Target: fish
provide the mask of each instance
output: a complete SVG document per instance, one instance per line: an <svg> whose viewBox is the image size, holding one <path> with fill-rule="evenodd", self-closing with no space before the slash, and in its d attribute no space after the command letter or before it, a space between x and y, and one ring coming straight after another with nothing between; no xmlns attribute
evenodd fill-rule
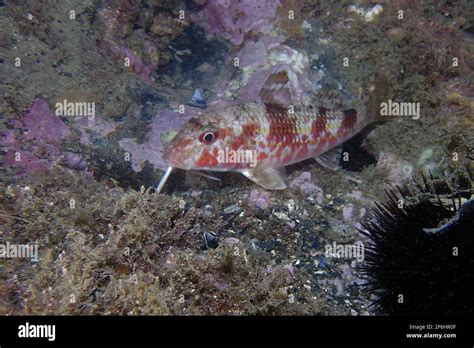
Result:
<svg viewBox="0 0 474 348"><path fill-rule="evenodd" d="M360 132L368 126L381 120L380 112L372 112L377 109L375 99L369 101L365 112L357 112L355 108L342 109L330 109L323 106L294 104L291 97L288 73L285 69L272 73L263 85L257 101L231 105L191 118L170 142L164 153L164 157L168 164L168 176L172 169L176 168L188 171L238 172L266 190L281 190L287 188L285 167L292 164L312 158L328 169L337 170L342 150L342 144ZM377 90L373 93L379 100L381 90ZM159 186L161 190L166 179L162 179Z"/></svg>

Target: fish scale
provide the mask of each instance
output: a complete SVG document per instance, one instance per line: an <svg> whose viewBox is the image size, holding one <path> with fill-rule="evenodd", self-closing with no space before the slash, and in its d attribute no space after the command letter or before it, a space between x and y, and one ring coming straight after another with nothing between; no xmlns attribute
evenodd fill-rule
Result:
<svg viewBox="0 0 474 348"><path fill-rule="evenodd" d="M318 109L324 113L315 113L314 108L296 108L294 114L289 114L287 108L275 105L256 104L248 109L254 114L247 114L241 118L242 126L245 130L244 135L247 140L247 148L254 149L260 154L266 154L261 159L268 159L268 163L275 166L286 166L305 159L317 156L323 152L327 144L335 146L347 140L356 129L356 113L345 112L328 112L323 108ZM290 153L286 156L282 156L283 153Z"/></svg>

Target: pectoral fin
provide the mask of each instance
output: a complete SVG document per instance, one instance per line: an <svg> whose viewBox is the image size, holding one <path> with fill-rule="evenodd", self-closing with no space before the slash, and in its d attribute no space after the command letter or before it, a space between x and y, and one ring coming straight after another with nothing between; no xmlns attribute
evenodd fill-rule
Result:
<svg viewBox="0 0 474 348"><path fill-rule="evenodd" d="M339 165L342 153L342 145L340 145L328 151L317 157L315 157L316 161L321 165L326 168L333 171L339 170L341 168L340 163Z"/></svg>
<svg viewBox="0 0 474 348"><path fill-rule="evenodd" d="M241 172L243 175L257 184L268 190L281 190L286 188L287 186L285 182L286 172L284 168L274 168L262 166L256 166L258 167L246 169Z"/></svg>

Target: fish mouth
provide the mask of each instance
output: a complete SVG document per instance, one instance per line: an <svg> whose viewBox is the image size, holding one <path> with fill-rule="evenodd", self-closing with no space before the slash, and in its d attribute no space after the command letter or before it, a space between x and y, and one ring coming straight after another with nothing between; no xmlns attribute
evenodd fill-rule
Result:
<svg viewBox="0 0 474 348"><path fill-rule="evenodd" d="M168 166L181 169L185 169L184 166L184 164L174 156L173 155L170 151L166 151L163 156L163 157L165 161Z"/></svg>
<svg viewBox="0 0 474 348"><path fill-rule="evenodd" d="M176 168L184 170L188 170L188 169L182 162L175 159L171 160L168 160L168 165L174 168Z"/></svg>
<svg viewBox="0 0 474 348"><path fill-rule="evenodd" d="M185 170L189 170L189 157L192 152L191 150L192 140L187 138L175 137L168 146L165 150L163 156L168 165L172 167Z"/></svg>
<svg viewBox="0 0 474 348"><path fill-rule="evenodd" d="M176 149L168 149L163 156L168 166L175 168L186 170L188 169L184 163L180 158L181 156L177 156L177 154L181 154L182 155L182 153Z"/></svg>

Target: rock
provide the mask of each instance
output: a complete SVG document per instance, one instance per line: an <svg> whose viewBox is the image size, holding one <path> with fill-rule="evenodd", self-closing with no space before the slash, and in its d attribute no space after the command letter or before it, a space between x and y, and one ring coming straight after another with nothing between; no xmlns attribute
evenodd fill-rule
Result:
<svg viewBox="0 0 474 348"><path fill-rule="evenodd" d="M203 233L203 236L206 248L210 249L209 248L213 249L217 248L219 244L217 236L215 233L209 232L208 233L207 231Z"/></svg>
<svg viewBox="0 0 474 348"><path fill-rule="evenodd" d="M70 135L71 133L69 129L66 125L55 113L50 110L46 101L42 99L35 99L30 109L24 117L24 125L29 129L26 138L40 142L45 142L59 144L61 140Z"/></svg>
<svg viewBox="0 0 474 348"><path fill-rule="evenodd" d="M224 244L229 245L227 246L232 246L242 248L244 248L244 244L238 239L234 237L229 237L224 240Z"/></svg>
<svg viewBox="0 0 474 348"><path fill-rule="evenodd" d="M349 6L349 11L355 13L356 13L362 17L366 22L372 22L383 10L383 9L382 5L378 4L377 4L369 8L365 9L364 9L355 5L353 5Z"/></svg>
<svg viewBox="0 0 474 348"><path fill-rule="evenodd" d="M261 189L253 189L250 193L247 198L247 202L251 205L256 207L257 208L262 210L266 210L269 207L270 203L270 193Z"/></svg>
<svg viewBox="0 0 474 348"><path fill-rule="evenodd" d="M280 1L274 0L246 1L241 2L224 0L208 0L206 4L198 14L195 20L205 27L205 29L212 34L222 36L226 38L236 45L241 45L244 41L246 35L256 34L260 33L265 34L270 34L274 31L274 27L276 23L275 18L277 18L277 9L280 5Z"/></svg>
<svg viewBox="0 0 474 348"><path fill-rule="evenodd" d="M163 153L166 145L167 136L161 136L167 132L175 132L180 130L189 117L181 115L169 110L163 110L158 112L152 120L150 130L146 136L147 142L139 143L136 139L130 138L124 138L119 141L120 147L125 151L131 154L132 168L135 172L140 172L143 168L147 160L155 169L166 170L168 165L163 157Z"/></svg>
<svg viewBox="0 0 474 348"><path fill-rule="evenodd" d="M387 31L387 35L395 41L398 42L402 41L406 36L406 33L404 29L399 27L395 27L393 28L392 28Z"/></svg>
<svg viewBox="0 0 474 348"><path fill-rule="evenodd" d="M320 255L318 261L318 267L321 268L326 268L327 263L326 262L326 258L322 255Z"/></svg>
<svg viewBox="0 0 474 348"><path fill-rule="evenodd" d="M211 205L205 205L203 208L203 215L206 217L211 217L213 214L213 209Z"/></svg>
<svg viewBox="0 0 474 348"><path fill-rule="evenodd" d="M231 205L225 208L224 207L223 213L226 215L236 214L243 210L239 206L235 205Z"/></svg>
<svg viewBox="0 0 474 348"><path fill-rule="evenodd" d="M352 204L348 204L347 206L343 207L342 214L343 212L343 220L347 223L351 222L352 218L353 210L354 208Z"/></svg>
<svg viewBox="0 0 474 348"><path fill-rule="evenodd" d="M6 153L4 159L4 165L19 168L19 174L22 175L34 173L47 170L62 160L64 156L61 152L61 142L72 134L69 127L53 112L50 109L47 102L43 99L37 98L33 102L30 108L21 121L13 119L11 123L15 129L21 129L21 133L12 130L8 132L1 138L0 143L6 147ZM23 144L30 144L28 147Z"/></svg>
<svg viewBox="0 0 474 348"><path fill-rule="evenodd" d="M395 154L385 152L381 152L378 159L377 163L377 167L382 169L388 172L388 179L394 184L401 186L405 182L410 179L413 175L413 165L409 162L405 160L399 159Z"/></svg>
<svg viewBox="0 0 474 348"><path fill-rule="evenodd" d="M304 171L290 183L290 187L299 189L301 193L307 195L316 194L316 199L319 204L322 204L324 200L324 196L323 191L320 187L311 182L312 177L310 172Z"/></svg>
<svg viewBox="0 0 474 348"><path fill-rule="evenodd" d="M287 209L289 213L293 212L296 208L297 209L296 205L293 199L290 199L286 204Z"/></svg>
<svg viewBox="0 0 474 348"><path fill-rule="evenodd" d="M83 170L87 169L88 165L86 161L83 159L81 155L76 153L70 152L65 152L64 159L66 165L70 168L78 170Z"/></svg>
<svg viewBox="0 0 474 348"><path fill-rule="evenodd" d="M274 212L273 215L274 215L279 219L285 221L290 221L290 220L289 216L285 213L281 212Z"/></svg>

